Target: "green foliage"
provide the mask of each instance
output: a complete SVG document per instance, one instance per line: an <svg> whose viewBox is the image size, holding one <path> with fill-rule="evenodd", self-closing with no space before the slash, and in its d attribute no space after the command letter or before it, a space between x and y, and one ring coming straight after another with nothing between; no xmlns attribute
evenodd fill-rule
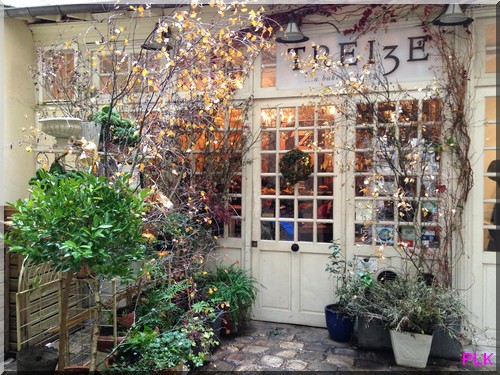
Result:
<svg viewBox="0 0 500 375"><path fill-rule="evenodd" d="M377 319L390 329L415 333L430 334L438 328L453 337L457 336L456 326L457 322L463 322L466 317L464 306L459 293L455 290L438 285L429 285L423 280L400 276L392 281L387 281L383 283L374 282L363 290L359 290L357 294L354 294L347 307L348 311L353 314L363 315L368 319Z"/></svg>
<svg viewBox="0 0 500 375"><path fill-rule="evenodd" d="M228 267L224 266L220 266L216 268L215 272L205 275L205 291L208 301L212 303L215 307L220 307L229 311L233 322L237 325L244 323L248 318L249 312L252 305L255 302L258 290L256 280L248 274L236 264L232 264Z"/></svg>
<svg viewBox="0 0 500 375"><path fill-rule="evenodd" d="M99 275L110 278L118 276L125 277L129 276L131 262L141 260L144 254L144 246L142 242L142 218L145 208L144 200L146 192L134 193L127 183L128 175L118 177L113 181L87 173L79 172L69 176L59 174L41 173L42 180L32 181L31 197L9 205L19 211L12 216L12 228L7 238L11 251L27 257L34 263L51 262L56 269L62 271L78 271L82 265L86 264Z"/></svg>
<svg viewBox="0 0 500 375"><path fill-rule="evenodd" d="M192 352L193 341L187 338L186 333L177 330L160 333L148 327L144 327L144 331L136 331L125 341L120 345L115 358L108 371L116 371L153 373L159 371L176 367L182 362L191 357L196 357Z"/></svg>
<svg viewBox="0 0 500 375"><path fill-rule="evenodd" d="M135 124L130 119L124 118L115 110L110 110L110 106L106 105L94 115L93 120L95 123L100 124L105 131L111 133L111 141L118 144L133 146L139 143L140 137Z"/></svg>

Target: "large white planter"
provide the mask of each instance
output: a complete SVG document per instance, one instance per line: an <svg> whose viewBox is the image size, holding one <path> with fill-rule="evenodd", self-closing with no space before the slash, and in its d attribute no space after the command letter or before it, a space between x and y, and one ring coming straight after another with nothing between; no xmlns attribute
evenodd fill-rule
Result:
<svg viewBox="0 0 500 375"><path fill-rule="evenodd" d="M390 334L392 347L396 362L398 365L417 368L424 368L426 367L431 347L433 336L431 335L426 335L403 332L398 332L391 329Z"/></svg>
<svg viewBox="0 0 500 375"><path fill-rule="evenodd" d="M39 121L41 124L41 130L46 134L55 137L57 146L63 146L67 144L70 137L80 138L82 133L81 119L76 118L64 117L56 117L52 118L39 119Z"/></svg>

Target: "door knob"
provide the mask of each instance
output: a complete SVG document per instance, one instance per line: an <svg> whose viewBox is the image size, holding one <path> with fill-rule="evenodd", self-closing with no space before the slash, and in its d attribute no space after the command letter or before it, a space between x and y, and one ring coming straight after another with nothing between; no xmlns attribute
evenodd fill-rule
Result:
<svg viewBox="0 0 500 375"><path fill-rule="evenodd" d="M295 252L297 252L299 250L299 246L298 244L294 244L291 246L291 250Z"/></svg>

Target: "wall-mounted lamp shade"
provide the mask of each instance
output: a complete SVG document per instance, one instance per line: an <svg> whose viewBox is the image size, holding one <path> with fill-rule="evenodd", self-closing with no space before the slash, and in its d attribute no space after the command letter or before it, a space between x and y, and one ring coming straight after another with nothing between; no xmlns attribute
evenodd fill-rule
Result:
<svg viewBox="0 0 500 375"><path fill-rule="evenodd" d="M459 4L449 4L444 14L442 14L432 22L434 25L441 26L457 26L462 25L466 26L472 23L474 19L465 15L461 8Z"/></svg>
<svg viewBox="0 0 500 375"><path fill-rule="evenodd" d="M144 49L149 50L156 51L160 51L164 48L169 51L172 47L166 43L170 35L170 29L165 26L161 32L161 37L159 34L159 26L158 22L152 32L148 36L141 47Z"/></svg>
<svg viewBox="0 0 500 375"><path fill-rule="evenodd" d="M297 23L294 15L292 14L290 18L288 23L285 28L284 31L279 33L276 38L276 42L288 44L293 43L300 43L309 40L309 37L305 36L300 30Z"/></svg>

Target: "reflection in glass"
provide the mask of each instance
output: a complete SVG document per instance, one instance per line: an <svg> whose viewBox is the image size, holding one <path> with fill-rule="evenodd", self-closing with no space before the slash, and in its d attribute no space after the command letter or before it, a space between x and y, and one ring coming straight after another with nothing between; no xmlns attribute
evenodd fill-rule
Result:
<svg viewBox="0 0 500 375"><path fill-rule="evenodd" d="M311 219L313 218L313 214L314 204L313 200L298 200L298 217L301 218L307 218Z"/></svg>
<svg viewBox="0 0 500 375"><path fill-rule="evenodd" d="M318 223L316 224L317 230L317 242L319 242L328 243L332 241L333 237L333 224L331 223Z"/></svg>
<svg viewBox="0 0 500 375"><path fill-rule="evenodd" d="M290 107L292 108L281 108L280 111L280 119L281 123L280 126L283 127L295 127L295 107Z"/></svg>
<svg viewBox="0 0 500 375"><path fill-rule="evenodd" d="M279 240L284 241L293 241L294 239L294 222L282 221L280 221L279 224L280 228L279 229Z"/></svg>
<svg viewBox="0 0 500 375"><path fill-rule="evenodd" d="M262 199L261 202L261 216L264 217L275 217L275 200L273 199Z"/></svg>
<svg viewBox="0 0 500 375"><path fill-rule="evenodd" d="M275 240L275 222L271 221L262 221L261 224L261 239L264 240Z"/></svg>
<svg viewBox="0 0 500 375"><path fill-rule="evenodd" d="M317 219L332 219L333 217L333 201L331 200L318 200L317 203Z"/></svg>
<svg viewBox="0 0 500 375"><path fill-rule="evenodd" d="M408 100L406 101L402 101L400 102L400 106L399 121L404 122L414 122L418 120L418 108L419 108L417 100Z"/></svg>
<svg viewBox="0 0 500 375"><path fill-rule="evenodd" d="M334 106L323 106L318 109L318 126L332 126L334 123L334 116L336 112L336 110Z"/></svg>
<svg viewBox="0 0 500 375"><path fill-rule="evenodd" d="M241 232L242 234L241 227L241 220L237 219L230 218L228 221L228 237L239 238L241 238Z"/></svg>
<svg viewBox="0 0 500 375"><path fill-rule="evenodd" d="M355 171L358 172L366 172L370 171L371 168L373 163L373 158L372 160L373 154L370 152L356 152L355 155Z"/></svg>
<svg viewBox="0 0 500 375"><path fill-rule="evenodd" d="M295 148L295 132L293 131L280 131L280 150L291 150Z"/></svg>
<svg viewBox="0 0 500 375"><path fill-rule="evenodd" d="M326 196L330 196L333 195L333 177L317 177L318 181L318 195Z"/></svg>
<svg viewBox="0 0 500 375"><path fill-rule="evenodd" d="M298 182L297 186L298 186L299 191L299 195L304 196L312 196L314 193L314 177L312 176L307 179L308 180Z"/></svg>
<svg viewBox="0 0 500 375"><path fill-rule="evenodd" d="M304 106L300 106L302 107L299 107L299 126L302 127L313 127L314 125L314 116L315 114L314 107L308 106L309 107Z"/></svg>
<svg viewBox="0 0 500 375"><path fill-rule="evenodd" d="M276 173L276 157L274 153L272 154L262 154L261 157L261 172L264 173Z"/></svg>
<svg viewBox="0 0 500 375"><path fill-rule="evenodd" d="M373 129L369 128L356 128L356 148L371 148L372 146Z"/></svg>
<svg viewBox="0 0 500 375"><path fill-rule="evenodd" d="M322 148L323 149L333 149L334 141L334 131L330 129L325 129L323 130L318 130L318 147Z"/></svg>
<svg viewBox="0 0 500 375"><path fill-rule="evenodd" d="M442 103L440 99L428 99L423 101L422 108L422 120L427 121L434 122L441 121L442 117Z"/></svg>
<svg viewBox="0 0 500 375"><path fill-rule="evenodd" d="M262 150L276 150L276 134L273 130L272 132L262 132L261 134Z"/></svg>
<svg viewBox="0 0 500 375"><path fill-rule="evenodd" d="M281 177L279 178L280 182L280 187L279 194L282 195L293 195L295 190L295 185L291 185L287 182Z"/></svg>
<svg viewBox="0 0 500 375"><path fill-rule="evenodd" d="M261 177L261 194L264 195L274 195L276 192L276 188L275 177L273 176L271 177Z"/></svg>
<svg viewBox="0 0 500 375"><path fill-rule="evenodd" d="M283 218L293 218L294 216L294 200L292 199L281 199L280 201L279 212L279 216Z"/></svg>
<svg viewBox="0 0 500 375"><path fill-rule="evenodd" d="M377 201L376 205L375 206L375 210L377 219L381 221L390 221L394 220L394 202L392 201Z"/></svg>
<svg viewBox="0 0 500 375"><path fill-rule="evenodd" d="M298 222L298 241L308 242L312 242L313 240L314 227L314 223L310 222Z"/></svg>
<svg viewBox="0 0 500 375"><path fill-rule="evenodd" d="M355 243L358 244L370 244L372 243L372 239L371 226L366 226L362 224L354 224L355 239Z"/></svg>
<svg viewBox="0 0 500 375"><path fill-rule="evenodd" d="M317 153L318 163L317 167L318 169L318 173L332 173L333 171L333 167L334 157L332 153Z"/></svg>
<svg viewBox="0 0 500 375"><path fill-rule="evenodd" d="M276 108L272 108L270 109L265 109L261 110L261 121L262 127L267 128L275 128L276 126L276 120L277 112Z"/></svg>

